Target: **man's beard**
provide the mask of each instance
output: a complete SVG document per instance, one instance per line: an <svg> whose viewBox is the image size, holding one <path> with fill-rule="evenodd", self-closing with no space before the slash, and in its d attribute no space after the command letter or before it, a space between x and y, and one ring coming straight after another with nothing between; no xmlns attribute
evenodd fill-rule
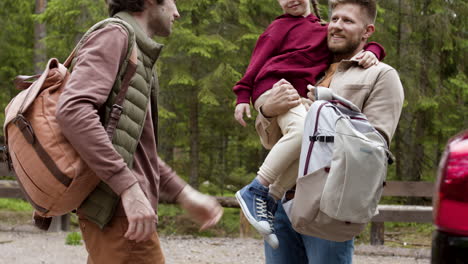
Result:
<svg viewBox="0 0 468 264"><path fill-rule="evenodd" d="M329 50L333 53L337 55L343 55L350 54L354 53L361 43L359 39L347 39L345 43L341 43L337 45L331 44L331 46L329 42Z"/></svg>

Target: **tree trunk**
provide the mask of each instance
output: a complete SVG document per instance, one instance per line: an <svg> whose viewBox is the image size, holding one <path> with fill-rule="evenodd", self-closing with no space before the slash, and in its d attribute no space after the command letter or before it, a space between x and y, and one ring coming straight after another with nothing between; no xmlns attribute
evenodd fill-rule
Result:
<svg viewBox="0 0 468 264"><path fill-rule="evenodd" d="M189 183L193 188L198 189L199 171L199 122L198 109L199 105L198 98L198 90L196 87L192 87L191 92L190 90L191 95L189 101L189 120L190 142L190 178Z"/></svg>
<svg viewBox="0 0 468 264"><path fill-rule="evenodd" d="M397 62L397 66L396 64L397 69L401 69L401 62L402 58L401 55L402 53L401 49L402 29L402 20L401 7L402 3L400 2L403 0L398 0L398 21L397 42L397 46L396 53L398 59ZM396 157L401 157L403 152L402 139L401 126L398 126L394 136L395 148L395 153ZM402 163L399 158L396 158L395 167L396 165L396 179L401 180L402 174Z"/></svg>
<svg viewBox="0 0 468 264"><path fill-rule="evenodd" d="M228 150L228 144L229 140L228 136L224 133L223 132L222 139L222 146L220 156L221 154L221 175L218 175L222 178L220 179L221 191L221 195L224 195L225 186L225 182L227 175L227 168L228 164L227 163L226 154Z"/></svg>
<svg viewBox="0 0 468 264"><path fill-rule="evenodd" d="M199 89L197 85L190 87L190 92L188 105L189 111L189 122L190 144L190 170L189 183L193 188L198 189L199 183L199 142L200 138L199 129L199 104L198 93ZM199 79L199 66L197 65L197 61L192 61L191 66L191 72L196 79ZM195 35L199 36L198 28L199 22L198 18L195 14L192 19L192 28Z"/></svg>
<svg viewBox="0 0 468 264"><path fill-rule="evenodd" d="M416 140L414 136L414 130L415 128L413 123L414 117L414 113L411 112L411 108L407 107L402 113L395 136L396 173L396 180L410 180L413 169L411 161L417 158L414 153L412 147ZM413 25L412 25L409 17L404 14L411 14L412 10L409 0L398 0L398 15L397 19L398 23L397 40L397 67L401 75L402 74L411 74L412 69L407 65L413 65L414 63L408 63L413 57L411 55L412 48L410 44L410 39ZM411 94L413 89L417 89L417 87L410 86L405 88L406 97L408 98L408 94Z"/></svg>
<svg viewBox="0 0 468 264"><path fill-rule="evenodd" d="M34 31L34 70L37 75L42 72L43 68L42 64L47 60L46 48L44 43L42 40L46 35L46 25L43 23L35 22ZM44 12L46 8L47 4L47 0L36 0L35 13L40 14Z"/></svg>

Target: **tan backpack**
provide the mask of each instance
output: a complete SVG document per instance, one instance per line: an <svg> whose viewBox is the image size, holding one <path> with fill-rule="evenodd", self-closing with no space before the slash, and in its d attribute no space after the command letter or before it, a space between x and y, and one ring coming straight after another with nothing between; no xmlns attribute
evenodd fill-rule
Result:
<svg viewBox="0 0 468 264"><path fill-rule="evenodd" d="M96 186L100 181L93 171L89 168L63 134L56 120L56 106L59 98L70 76L69 68L77 51L91 33L111 23L119 25L128 32L129 40L128 52L126 58L120 67L118 77L122 80L119 93L111 113L111 118L106 128L110 139L119 120L123 102L131 79L136 70L137 60L137 49L135 45L135 35L130 25L120 19L110 18L98 23L89 29L75 48L64 64L60 64L58 60L54 58L50 59L43 74L35 76L18 76L15 81L16 87L24 90L11 100L5 111L4 133L10 159L18 181L25 196L34 208L39 216L48 217L62 215L76 209ZM32 83L27 81L36 77L38 79Z"/></svg>

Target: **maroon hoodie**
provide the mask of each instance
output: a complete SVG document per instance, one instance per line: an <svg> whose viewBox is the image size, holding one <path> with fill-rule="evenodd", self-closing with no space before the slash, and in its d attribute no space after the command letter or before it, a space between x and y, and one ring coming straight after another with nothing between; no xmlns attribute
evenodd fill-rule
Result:
<svg viewBox="0 0 468 264"><path fill-rule="evenodd" d="M327 44L327 25L320 24L319 19L312 14L306 17L297 17L286 14L276 18L259 38L252 55L250 63L243 78L237 82L233 89L237 97L237 104L244 103L255 102L258 97L268 90L272 88L273 84L283 78L290 82L302 97L307 97L307 84L315 84L319 77L328 67L331 62L332 54L329 50ZM385 52L383 47L377 43L373 42L366 45L365 49L373 52L381 61L385 56Z"/></svg>

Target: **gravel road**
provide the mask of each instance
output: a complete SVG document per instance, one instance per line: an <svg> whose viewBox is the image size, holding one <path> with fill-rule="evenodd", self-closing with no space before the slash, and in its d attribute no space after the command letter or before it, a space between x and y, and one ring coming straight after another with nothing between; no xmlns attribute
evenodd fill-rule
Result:
<svg viewBox="0 0 468 264"><path fill-rule="evenodd" d="M217 264L264 263L263 248L262 241L254 239L230 238L200 238L176 236L160 237L166 257L167 264ZM73 246L65 245L65 240L67 233L62 232L52 233L45 233L32 230L13 231L0 228L0 263L10 264L14 263L23 264L78 264L86 263L86 251L83 246ZM429 249L420 250L400 249L359 245L356 249L353 263L358 264L424 264L429 263Z"/></svg>

